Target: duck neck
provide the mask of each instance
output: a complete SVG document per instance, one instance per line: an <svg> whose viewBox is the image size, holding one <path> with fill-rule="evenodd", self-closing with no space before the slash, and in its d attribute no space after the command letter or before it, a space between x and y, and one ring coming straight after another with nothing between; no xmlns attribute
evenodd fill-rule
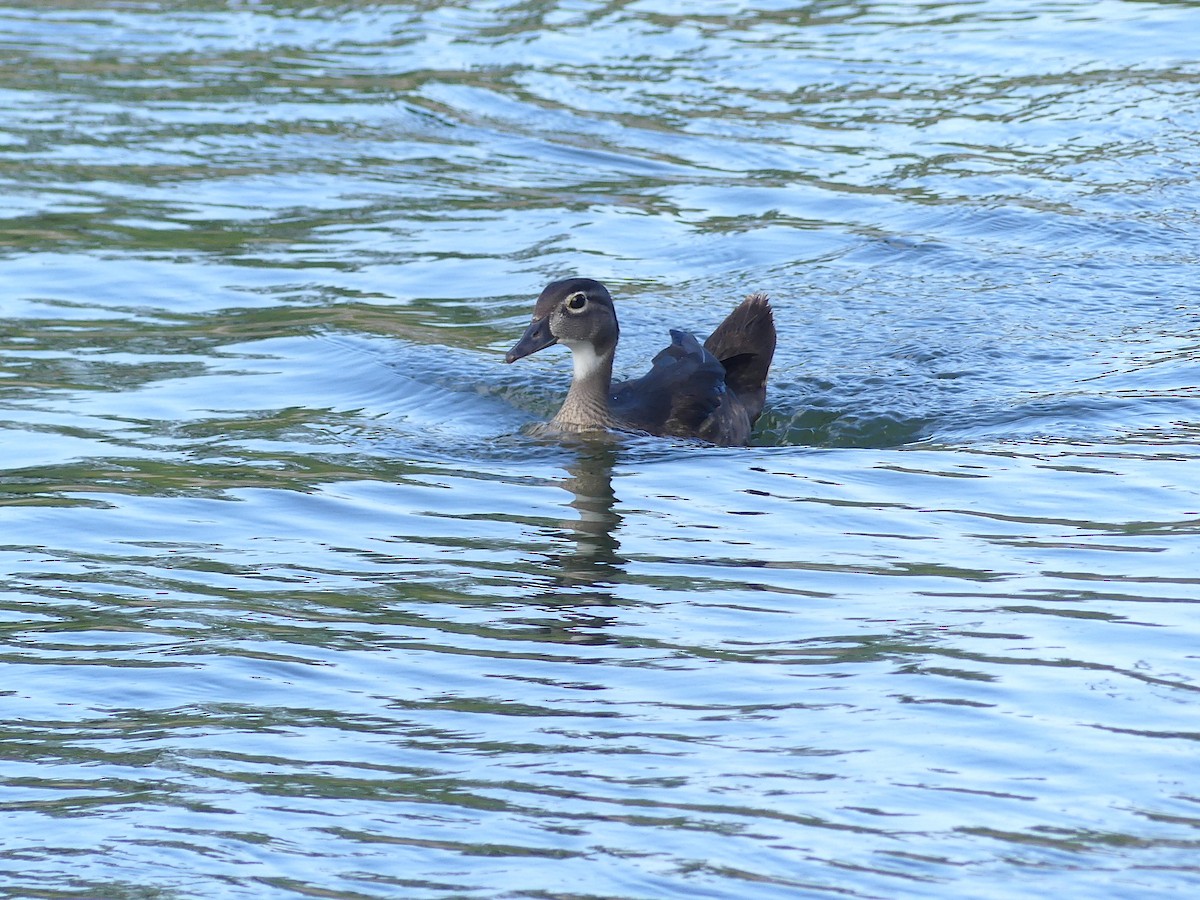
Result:
<svg viewBox="0 0 1200 900"><path fill-rule="evenodd" d="M571 346L573 365L573 379L563 406L552 422L560 427L572 429L588 429L610 427L613 423L609 407L609 400L615 345L600 349L591 343L580 343Z"/></svg>

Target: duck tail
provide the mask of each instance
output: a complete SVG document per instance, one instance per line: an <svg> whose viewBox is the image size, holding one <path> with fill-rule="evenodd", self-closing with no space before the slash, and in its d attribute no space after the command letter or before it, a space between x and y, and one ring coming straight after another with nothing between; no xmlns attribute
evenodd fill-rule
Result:
<svg viewBox="0 0 1200 900"><path fill-rule="evenodd" d="M756 408L751 420L757 417L765 400L765 387L768 373L776 346L776 331L768 296L760 291L747 296L742 302L714 331L705 343L705 348L725 366L727 387Z"/></svg>

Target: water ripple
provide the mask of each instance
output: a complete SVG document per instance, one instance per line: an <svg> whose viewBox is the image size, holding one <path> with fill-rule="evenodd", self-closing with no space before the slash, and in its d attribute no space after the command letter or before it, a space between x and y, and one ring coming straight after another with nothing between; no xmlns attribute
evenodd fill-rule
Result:
<svg viewBox="0 0 1200 900"><path fill-rule="evenodd" d="M715 2L693 12L668 3L386 4L11 4L0 13L0 171L4 330L0 337L0 705L0 894L189 897L708 896L1177 896L1197 883L1195 537L1200 528L1194 289L1197 124L1194 5L1159 3L789 4ZM636 374L676 326L706 334L745 292L770 292L781 332L766 413L750 449L651 439L548 441L523 430L554 412L570 375L561 347L509 368L502 361L544 282L572 272L602 278L612 287L623 325L618 371Z"/></svg>

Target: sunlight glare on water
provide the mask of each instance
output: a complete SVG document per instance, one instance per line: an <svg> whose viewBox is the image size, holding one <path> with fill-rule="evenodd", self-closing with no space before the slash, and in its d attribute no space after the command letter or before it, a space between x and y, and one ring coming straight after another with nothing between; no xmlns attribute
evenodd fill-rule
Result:
<svg viewBox="0 0 1200 900"><path fill-rule="evenodd" d="M697 12L666 2L313 3L264 0L115 2L12 2L0 11L0 312L0 628L0 897L1029 897L1179 897L1200 886L1200 781L1196 773L1200 580L1200 323L1195 286L1200 116L1199 5L1167 2L709 3ZM716 448L674 439L550 440L528 431L557 410L571 373L562 347L504 366L544 283L574 273L606 281L622 321L618 374L638 374L675 327L706 335L748 291L770 293L780 333L766 409L750 447Z"/></svg>

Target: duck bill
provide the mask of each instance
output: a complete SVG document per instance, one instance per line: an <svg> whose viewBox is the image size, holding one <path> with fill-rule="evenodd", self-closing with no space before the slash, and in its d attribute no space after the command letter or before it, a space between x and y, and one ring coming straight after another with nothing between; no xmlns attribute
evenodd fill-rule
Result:
<svg viewBox="0 0 1200 900"><path fill-rule="evenodd" d="M512 363L556 343L557 339L550 331L549 315L533 320L517 343L508 352L505 357L506 363Z"/></svg>

